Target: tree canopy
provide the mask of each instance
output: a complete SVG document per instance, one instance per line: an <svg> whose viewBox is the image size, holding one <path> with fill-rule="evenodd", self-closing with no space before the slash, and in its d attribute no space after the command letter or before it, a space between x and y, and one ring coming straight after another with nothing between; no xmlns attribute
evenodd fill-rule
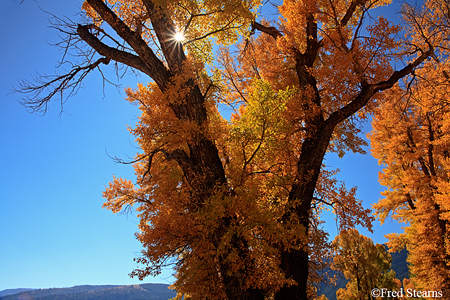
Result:
<svg viewBox="0 0 450 300"><path fill-rule="evenodd" d="M88 73L114 62L146 75L149 81L127 91L127 100L139 106L142 113L138 123L130 130L141 147L134 160L136 180L115 178L104 193L106 200L105 207L116 213L133 207L139 214L140 222L137 237L143 244L142 256L136 259L142 265L131 274L140 278L158 273L164 266L173 265L176 272L175 289L187 299L307 299L315 294L314 283L321 279L318 273L327 261L326 257L329 244L320 219L322 210L330 209L335 213L340 230L360 225L371 229L372 216L356 197L354 188L348 189L334 178L335 172L322 165L327 150L343 156L346 151L363 152L364 141L360 136L360 121L364 120L381 105L393 102L383 93L411 74L438 51L438 28L431 25L414 6L404 12L404 29L380 16L372 16L373 9L390 3L383 0L287 0L276 4L242 0L186 1L135 0L86 0L82 6L86 17L79 25L59 19L57 26L66 37L60 45L68 51L76 51L80 59L67 73L33 85L24 85L22 91L31 93L24 103L32 110L45 110L49 100L65 92L74 92ZM231 119L224 119L219 108L226 106L233 108Z"/></svg>

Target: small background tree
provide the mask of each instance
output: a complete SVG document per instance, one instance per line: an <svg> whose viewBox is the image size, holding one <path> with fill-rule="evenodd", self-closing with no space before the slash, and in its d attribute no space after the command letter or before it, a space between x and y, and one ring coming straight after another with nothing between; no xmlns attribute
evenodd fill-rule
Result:
<svg viewBox="0 0 450 300"><path fill-rule="evenodd" d="M333 247L335 254L332 268L343 273L346 278L350 280L347 284L345 289L338 289L337 294L337 300L370 300L374 299L371 293L373 288L384 289L392 291L398 288L395 278L395 273L391 268L391 256L386 251L384 246L380 244L374 244L371 239L360 234L357 229L350 229L342 231L333 242Z"/></svg>

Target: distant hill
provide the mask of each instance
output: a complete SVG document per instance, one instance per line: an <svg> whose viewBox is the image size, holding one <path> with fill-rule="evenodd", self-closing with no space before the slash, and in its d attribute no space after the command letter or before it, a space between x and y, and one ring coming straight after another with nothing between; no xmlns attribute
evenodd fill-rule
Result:
<svg viewBox="0 0 450 300"><path fill-rule="evenodd" d="M391 267L396 273L396 278L400 280L402 283L404 278L409 278L409 273L408 264L406 260L407 258L408 253L406 249L401 250L403 251L398 252L390 253L392 257L392 262Z"/></svg>
<svg viewBox="0 0 450 300"><path fill-rule="evenodd" d="M344 288L349 281L344 277L342 273L332 270L327 270L331 276L336 275L337 277L336 285L329 285L321 283L318 289L318 295L324 295L330 300L336 300L336 293L340 288ZM392 258L392 262L391 266L392 270L394 270L396 274L396 278L402 282L404 278L409 278L409 274L408 265L406 260L408 252L406 249L399 252L390 253Z"/></svg>
<svg viewBox="0 0 450 300"><path fill-rule="evenodd" d="M93 286L89 285L81 286L77 286L70 288L59 288L45 289L21 291L21 289L15 290L7 290L0 292L1 293L7 291L11 292L18 291L18 293L11 294L0 297L1 300L26 300L30 299L37 300L64 300L68 299L73 300L145 300L167 300L176 296L175 291L168 289L168 284L143 284L139 285L131 285L125 286L113 285Z"/></svg>
<svg viewBox="0 0 450 300"><path fill-rule="evenodd" d="M347 280L341 272L337 271L328 268L324 271L327 271L330 277L332 277L336 275L337 279L335 285L322 283L319 285L317 294L320 295L324 295L330 300L336 300L336 292L341 288L345 288L345 287L349 280Z"/></svg>
<svg viewBox="0 0 450 300"><path fill-rule="evenodd" d="M6 296L9 295L17 294L22 292L26 292L34 290L35 289L23 288L20 288L16 289L8 289L0 291L0 297Z"/></svg>

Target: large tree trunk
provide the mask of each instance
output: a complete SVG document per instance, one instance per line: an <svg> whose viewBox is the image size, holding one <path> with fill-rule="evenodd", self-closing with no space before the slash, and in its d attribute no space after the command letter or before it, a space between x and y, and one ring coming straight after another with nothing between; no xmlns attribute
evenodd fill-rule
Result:
<svg viewBox="0 0 450 300"><path fill-rule="evenodd" d="M313 126L318 129L310 131L310 137L305 139L302 145L302 150L298 162L298 172L291 190L289 194L289 204L295 203L288 209L288 214L295 214L306 233L305 237L309 237L308 233L310 225L310 220L311 206L316 185L320 172L323 159L330 140L332 132L334 127L324 125L327 124L319 117L315 121L321 125ZM295 280L298 284L282 288L275 296L275 300L287 300L296 299L307 300L307 289L309 269L308 240L304 240L301 249L287 249L282 252L281 262L281 266L287 278Z"/></svg>

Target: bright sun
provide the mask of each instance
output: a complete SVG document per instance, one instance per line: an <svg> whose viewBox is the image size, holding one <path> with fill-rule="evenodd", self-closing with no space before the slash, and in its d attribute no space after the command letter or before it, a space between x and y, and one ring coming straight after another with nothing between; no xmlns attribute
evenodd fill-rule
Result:
<svg viewBox="0 0 450 300"><path fill-rule="evenodd" d="M179 32L177 32L174 37L177 42L180 42L184 40L184 37L183 33Z"/></svg>

